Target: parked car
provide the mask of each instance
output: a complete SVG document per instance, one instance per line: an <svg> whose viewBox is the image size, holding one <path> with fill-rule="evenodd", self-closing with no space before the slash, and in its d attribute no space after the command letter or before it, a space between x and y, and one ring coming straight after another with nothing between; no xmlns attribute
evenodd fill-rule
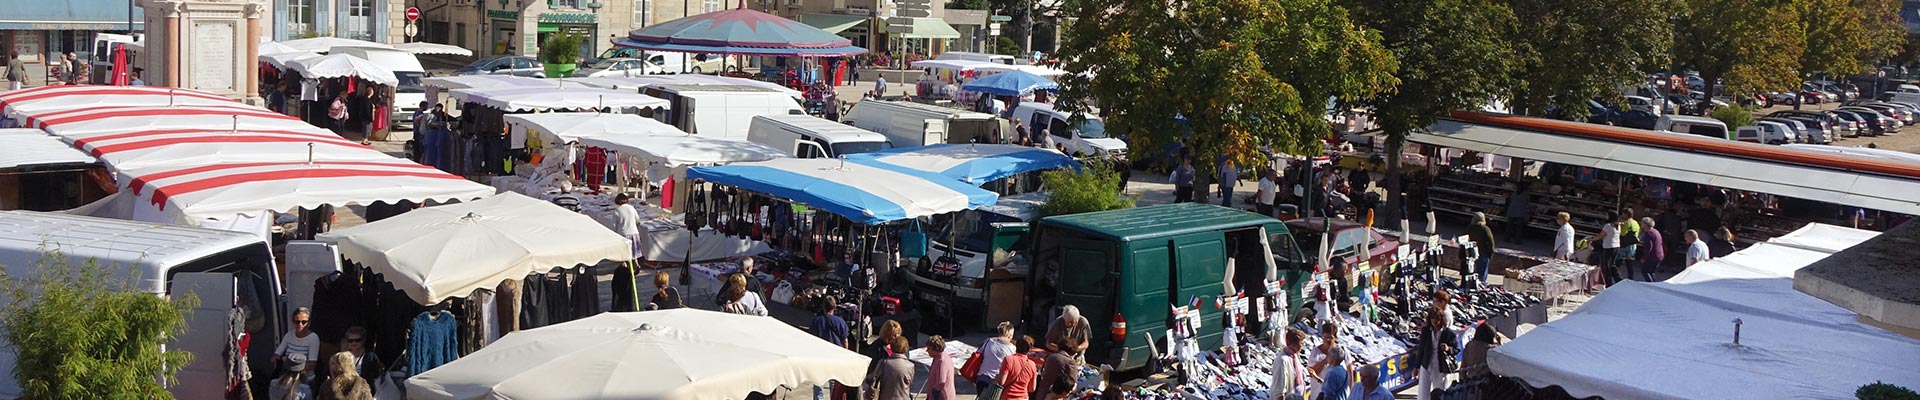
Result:
<svg viewBox="0 0 1920 400"><path fill-rule="evenodd" d="M1783 118L1794 120L1799 122L1813 135L1829 138L1838 138L1840 133L1832 129L1832 125L1820 119L1814 117L1803 115L1788 115Z"/></svg>
<svg viewBox="0 0 1920 400"><path fill-rule="evenodd" d="M1305 218L1286 221L1287 227L1308 257L1317 262L1317 256L1320 237L1326 230L1327 222L1331 223L1333 234L1328 243L1332 255L1343 259L1350 265L1356 265L1361 259L1361 249L1367 237L1371 237L1372 247L1366 251L1366 257L1373 266L1388 265L1396 261L1396 250L1400 244L1396 239L1381 234L1375 230L1353 221L1337 219L1313 218Z"/></svg>
<svg viewBox="0 0 1920 400"><path fill-rule="evenodd" d="M1599 124L1609 124L1613 119L1615 111L1599 102L1594 100L1588 100L1587 103L1588 114L1584 122ZM1569 120L1563 111L1556 107L1548 110L1547 114L1549 118Z"/></svg>
<svg viewBox="0 0 1920 400"><path fill-rule="evenodd" d="M1840 121L1844 131L1852 132L1853 136L1868 135L1877 135L1879 132L1875 129L1873 125L1877 125L1877 121L1866 119L1852 113L1835 111L1829 113L1836 116Z"/></svg>
<svg viewBox="0 0 1920 400"><path fill-rule="evenodd" d="M604 50L597 55L592 57L583 57L579 65L582 68L589 68L603 60L619 58L637 58L641 54L642 50L631 48L614 47Z"/></svg>
<svg viewBox="0 0 1920 400"><path fill-rule="evenodd" d="M1665 101L1658 101L1652 98L1640 96L1624 96L1627 104L1627 109L1632 110L1644 111L1655 115L1662 114L1662 103Z"/></svg>
<svg viewBox="0 0 1920 400"><path fill-rule="evenodd" d="M1836 109L1835 112L1843 115L1850 116L1863 123L1864 129L1860 132L1861 134L1877 136L1886 134L1891 132L1891 127L1883 120L1883 116L1869 109L1863 109L1849 106Z"/></svg>
<svg viewBox="0 0 1920 400"><path fill-rule="evenodd" d="M1769 92L1765 97L1770 104L1768 106L1772 104L1793 105L1799 104L1801 96L1797 93L1793 92L1779 92Z"/></svg>
<svg viewBox="0 0 1920 400"><path fill-rule="evenodd" d="M1773 136L1776 134L1783 139L1783 143L1810 143L1807 138L1802 136L1792 128L1782 122L1761 120L1754 123L1761 128L1768 136Z"/></svg>
<svg viewBox="0 0 1920 400"><path fill-rule="evenodd" d="M542 63L533 57L523 56L498 56L477 61L455 70L455 75L510 75L540 78L545 78L545 71Z"/></svg>
<svg viewBox="0 0 1920 400"><path fill-rule="evenodd" d="M1767 117L1758 120L1762 122L1773 122L1785 125L1795 133L1803 143L1818 144L1832 143L1832 137L1811 129L1806 126L1802 121L1787 118Z"/></svg>
<svg viewBox="0 0 1920 400"><path fill-rule="evenodd" d="M1884 133L1894 133L1899 131L1905 125L1898 120L1885 114L1883 111L1867 107L1849 106L1845 106L1838 109L1855 112L1865 118L1878 120L1879 125L1884 128Z"/></svg>
<svg viewBox="0 0 1920 400"><path fill-rule="evenodd" d="M598 61L585 67L575 70L572 77L629 77L647 74L645 62L639 59L627 58L607 58Z"/></svg>
<svg viewBox="0 0 1920 400"><path fill-rule="evenodd" d="M1627 110L1615 114L1613 124L1617 126L1649 130L1653 130L1661 116L1649 112L1645 110Z"/></svg>
<svg viewBox="0 0 1920 400"><path fill-rule="evenodd" d="M1892 106L1881 104L1866 104L1857 107L1861 107L1874 110L1882 115L1901 122L1903 125L1911 123L1911 114Z"/></svg>

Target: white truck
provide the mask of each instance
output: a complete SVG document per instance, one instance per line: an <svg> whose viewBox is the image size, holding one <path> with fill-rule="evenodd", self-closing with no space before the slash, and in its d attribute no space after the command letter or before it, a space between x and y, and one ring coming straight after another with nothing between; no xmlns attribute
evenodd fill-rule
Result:
<svg viewBox="0 0 1920 400"><path fill-rule="evenodd" d="M1019 300L1024 293L1028 267L1019 251L1030 248L1025 242L1029 237L1028 224L1036 220L1049 196L1047 191L1000 197L994 205L936 217L935 229L929 235L931 239L929 255L933 260L927 268L913 268L915 294L919 297L913 300L921 310L932 310L933 315L922 324L944 325L950 320L963 329L949 329L950 332L963 332L984 323L1017 319Z"/></svg>
<svg viewBox="0 0 1920 400"><path fill-rule="evenodd" d="M769 115L805 115L804 110L796 100L784 93L760 87L729 85L659 85L642 88L641 93L670 101L671 107L667 122L688 133L727 138L747 139L750 122L754 116Z"/></svg>
<svg viewBox="0 0 1920 400"><path fill-rule="evenodd" d="M330 53L347 54L367 60L372 63L391 70L399 80L393 99L394 103L389 114L391 126L412 128L412 115L426 99L425 90L422 81L428 74L414 53L395 50L374 48L340 47L332 49Z"/></svg>
<svg viewBox="0 0 1920 400"><path fill-rule="evenodd" d="M889 141L880 134L808 115L763 115L753 117L748 134L748 141L769 146L780 150L790 156L800 158L838 158L845 155L877 151L890 148Z"/></svg>
<svg viewBox="0 0 1920 400"><path fill-rule="evenodd" d="M1043 103L1022 103L1013 111L1014 118L1023 119L1029 130L1038 130L1044 128L1050 139L1064 148L1063 153L1079 158L1086 157L1109 157L1123 160L1128 152L1128 145L1123 141L1109 136L1101 119L1095 115L1082 114L1083 119L1079 122L1073 122L1072 114L1055 109L1052 105Z"/></svg>
<svg viewBox="0 0 1920 400"><path fill-rule="evenodd" d="M1013 131L1007 121L989 114L911 102L868 99L859 102L842 118L841 122L886 136L895 148L915 147L938 144L993 143L992 139L997 131L1003 136L1010 135Z"/></svg>
<svg viewBox="0 0 1920 400"><path fill-rule="evenodd" d="M235 307L247 311L247 326L258 326L246 351L247 364L255 377L266 376L274 371L271 359L276 342L287 327L281 286L269 243L260 236L246 233L54 213L23 211L0 211L0 264L13 277L34 277L49 250L57 250L70 266L94 269L110 279L134 281L136 289L158 296L180 298L193 293L201 303L187 318L188 329L167 347L187 351L196 357L177 374L178 383L168 388L176 399L215 399L225 397L228 376L222 356L232 342L228 312ZM8 346L0 346L0 386L0 398L19 398L22 392L11 371L18 355Z"/></svg>
<svg viewBox="0 0 1920 400"><path fill-rule="evenodd" d="M144 39L144 34L133 34L95 33L88 62L92 68L88 78L94 84L109 84L118 71L113 70L115 52L125 51L127 56L126 64L130 68L136 68L140 65L136 55ZM143 81L148 80L143 77Z"/></svg>

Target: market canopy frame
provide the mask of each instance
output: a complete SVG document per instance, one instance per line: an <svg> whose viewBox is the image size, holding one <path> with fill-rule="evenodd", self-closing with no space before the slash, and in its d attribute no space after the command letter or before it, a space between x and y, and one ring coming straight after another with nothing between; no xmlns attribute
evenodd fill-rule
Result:
<svg viewBox="0 0 1920 400"><path fill-rule="evenodd" d="M1059 91L1059 84L1045 77L1022 71L1009 71L986 76L966 83L960 87L964 90L1004 96L1023 96L1038 91Z"/></svg>

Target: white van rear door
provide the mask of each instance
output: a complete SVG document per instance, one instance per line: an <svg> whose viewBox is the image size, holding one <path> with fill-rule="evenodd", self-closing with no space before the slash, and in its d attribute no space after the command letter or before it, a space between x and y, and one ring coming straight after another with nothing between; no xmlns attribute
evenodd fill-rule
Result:
<svg viewBox="0 0 1920 400"><path fill-rule="evenodd" d="M335 246L324 242L305 240L288 241L285 249L286 255L285 278L286 294L289 310L300 307L310 307L312 303L314 282L323 276L341 270L340 259Z"/></svg>
<svg viewBox="0 0 1920 400"><path fill-rule="evenodd" d="M195 356L177 375L179 384L168 389L176 399L215 399L224 397L228 375L225 358L227 347L236 339L228 336L231 331L229 311L234 305L236 281L231 273L181 273L173 276L169 292L171 299L182 299L189 295L197 296L199 303L188 316L186 332L167 345L167 349L188 351ZM254 340L277 340L277 337L267 337Z"/></svg>
<svg viewBox="0 0 1920 400"><path fill-rule="evenodd" d="M946 143L945 139L948 129L948 121L940 119L927 119L924 124L923 137L920 143L921 146Z"/></svg>

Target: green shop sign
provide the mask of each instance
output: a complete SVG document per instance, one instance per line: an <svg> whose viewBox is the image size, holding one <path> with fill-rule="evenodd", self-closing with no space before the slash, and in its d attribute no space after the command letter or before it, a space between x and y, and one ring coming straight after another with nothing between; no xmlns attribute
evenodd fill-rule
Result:
<svg viewBox="0 0 1920 400"><path fill-rule="evenodd" d="M590 13L540 13L537 22L542 23L569 24L593 24L597 23L597 15Z"/></svg>
<svg viewBox="0 0 1920 400"><path fill-rule="evenodd" d="M513 20L517 20L521 17L519 11L495 10L487 10L487 16L492 19Z"/></svg>

